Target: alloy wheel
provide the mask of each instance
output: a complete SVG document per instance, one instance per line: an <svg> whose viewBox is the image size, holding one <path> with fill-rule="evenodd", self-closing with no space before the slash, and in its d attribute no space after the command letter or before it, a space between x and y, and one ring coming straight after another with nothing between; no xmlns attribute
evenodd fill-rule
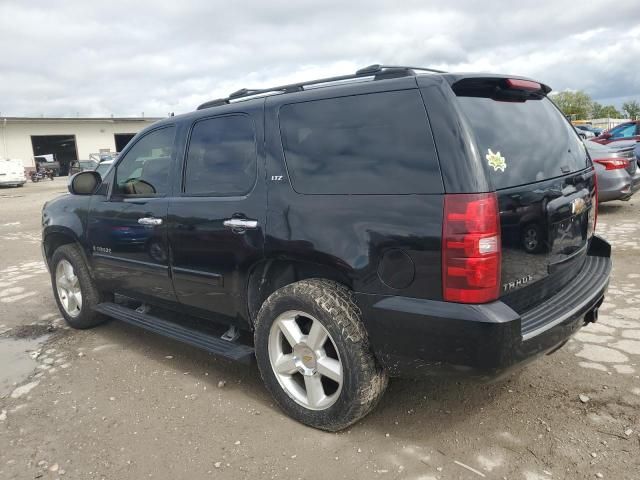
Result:
<svg viewBox="0 0 640 480"><path fill-rule="evenodd" d="M71 317L75 317L79 315L82 307L82 294L78 277L75 273L74 269L70 262L63 258L57 265L55 274L56 282L56 288L59 300L66 313Z"/></svg>
<svg viewBox="0 0 640 480"><path fill-rule="evenodd" d="M287 311L278 316L271 326L268 345L271 367L281 387L296 402L309 410L325 410L336 402L340 394L343 382L343 367L335 343L326 329L316 318L304 312L298 311Z"/></svg>

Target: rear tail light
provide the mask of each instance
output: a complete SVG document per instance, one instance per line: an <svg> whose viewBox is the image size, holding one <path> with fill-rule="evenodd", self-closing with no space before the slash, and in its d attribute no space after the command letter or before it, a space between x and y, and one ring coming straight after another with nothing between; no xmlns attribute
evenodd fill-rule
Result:
<svg viewBox="0 0 640 480"><path fill-rule="evenodd" d="M601 159L594 159L593 161L605 167L606 170L610 170L623 169L627 168L629 165L629 160L620 158L603 158Z"/></svg>
<svg viewBox="0 0 640 480"><path fill-rule="evenodd" d="M479 194L447 194L444 198L444 209L442 251L442 272L443 296L445 301L464 303L485 303L498 299L500 290L501 252L500 223L497 196L494 192Z"/></svg>

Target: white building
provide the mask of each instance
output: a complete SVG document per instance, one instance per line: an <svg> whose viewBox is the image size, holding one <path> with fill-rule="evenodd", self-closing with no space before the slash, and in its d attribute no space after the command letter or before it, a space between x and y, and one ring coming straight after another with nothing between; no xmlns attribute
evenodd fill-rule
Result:
<svg viewBox="0 0 640 480"><path fill-rule="evenodd" d="M138 117L126 118L53 118L21 117L0 117L0 157L22 160L27 169L35 166L33 156L54 154L61 166L61 174L65 174L70 161L88 159L90 154L104 151L117 152L122 150L126 144L137 132L159 119Z"/></svg>

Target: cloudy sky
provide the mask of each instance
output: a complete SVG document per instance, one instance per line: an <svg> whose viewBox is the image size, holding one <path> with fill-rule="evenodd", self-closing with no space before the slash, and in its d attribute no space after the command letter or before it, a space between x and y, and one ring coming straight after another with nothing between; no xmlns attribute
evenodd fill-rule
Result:
<svg viewBox="0 0 640 480"><path fill-rule="evenodd" d="M245 87L255 87L347 73L372 63L431 66L451 71L486 71L530 76L550 84L555 90L582 89L601 102L619 105L626 98L640 99L640 0L574 1L561 0L528 2L508 1L378 1L356 2L328 0L309 2L303 0L201 1L124 1L92 2L84 0L51 1L47 0L12 1L0 0L0 116L38 115L161 115L191 111L200 103Z"/></svg>

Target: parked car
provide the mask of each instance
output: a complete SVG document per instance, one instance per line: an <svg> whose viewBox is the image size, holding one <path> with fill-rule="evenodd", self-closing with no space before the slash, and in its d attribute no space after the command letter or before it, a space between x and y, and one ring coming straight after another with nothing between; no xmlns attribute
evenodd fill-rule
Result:
<svg viewBox="0 0 640 480"><path fill-rule="evenodd" d="M203 104L194 112L161 120L135 136L104 175L84 171L71 178L68 194L47 203L43 210L43 250L60 312L73 328L90 328L112 317L182 341L230 359L248 361L254 356L267 389L285 412L306 425L333 431L345 428L372 410L385 390L389 376L434 375L492 377L559 348L586 323L595 321L606 290L611 268L609 243L594 235L596 220L596 188L594 167L568 121L547 97L550 87L528 79L488 74L453 74L427 69L373 65L350 75L258 90L241 89L228 97ZM534 222L540 228L539 246L524 248L522 230Z"/></svg>
<svg viewBox="0 0 640 480"><path fill-rule="evenodd" d="M584 139L588 139L593 138L598 135L594 130L598 130L597 129L593 129L590 127L586 125L574 125L579 135Z"/></svg>
<svg viewBox="0 0 640 480"><path fill-rule="evenodd" d="M26 178L24 166L22 160L18 159L0 159L0 186L9 186L22 187L26 182Z"/></svg>
<svg viewBox="0 0 640 480"><path fill-rule="evenodd" d="M605 145L614 142L631 140L640 141L640 120L637 121L625 122L605 132L592 140L595 142Z"/></svg>
<svg viewBox="0 0 640 480"><path fill-rule="evenodd" d="M71 162L69 168L69 176L71 176L82 171L91 170L95 170L95 169L99 163L93 160L77 160Z"/></svg>
<svg viewBox="0 0 640 480"><path fill-rule="evenodd" d="M594 127L593 125L587 124L588 125L584 125L581 127L585 128L594 133L595 136L598 136L602 134L603 133L603 129L602 128Z"/></svg>
<svg viewBox="0 0 640 480"><path fill-rule="evenodd" d="M607 145L601 145L594 142L584 142L594 165L598 181L598 199L599 203L615 200L629 200L634 193L640 188L640 171L639 164L640 160L635 157L634 152L637 143L632 141L618 142Z"/></svg>

